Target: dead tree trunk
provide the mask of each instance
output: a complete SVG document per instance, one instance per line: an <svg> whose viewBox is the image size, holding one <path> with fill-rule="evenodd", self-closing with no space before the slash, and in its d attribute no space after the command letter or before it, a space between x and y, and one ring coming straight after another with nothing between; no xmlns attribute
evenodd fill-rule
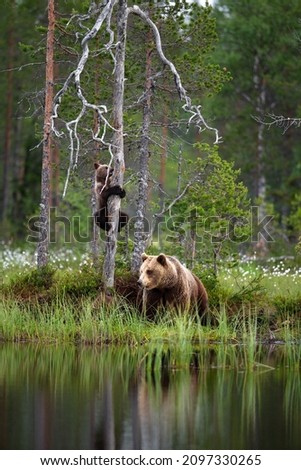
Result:
<svg viewBox="0 0 301 470"><path fill-rule="evenodd" d="M54 99L54 106L52 120L53 130L57 136L63 135L56 129L55 125L62 98L74 82L77 96L81 103L81 108L76 118L65 123L70 142L70 160L63 194L63 198L66 192L71 170L78 162L80 147L80 141L78 133L79 125L89 109L97 112L99 124L94 138L99 140L104 146L109 148L114 164L114 173L112 179L112 185L122 185L125 167L124 160L123 135L123 109L125 52L127 17L131 13L140 17L150 28L154 37L155 49L163 65L169 68L174 78L176 87L181 100L185 103L182 107L190 116L188 120L189 125L193 123L201 130L206 129L214 132L216 137L215 144L220 141L217 129L208 126L201 113L201 106L193 105L190 98L182 85L180 76L172 62L165 57L162 47L160 34L157 27L150 18L148 14L144 13L138 6L128 7L126 0L106 0L99 8L92 1L87 15L73 15L73 19L77 16L80 26L82 21L92 18L96 14L98 15L93 27L89 29L82 41L82 53L76 68L69 75ZM106 119L107 107L101 104L97 105L89 102L84 93L81 83L82 74L89 56L89 43L96 35L105 21L110 38L103 50L112 52L113 48L115 53L113 57L114 65L113 127ZM107 235L105 256L103 268L103 278L104 288L108 289L114 287L114 278L115 256L117 245L117 239L120 198L116 196L110 196L108 203L108 215L110 219L110 229ZM111 27L111 22L114 6L119 3L117 23L117 42ZM111 145L106 140L106 134L109 129L113 130L113 137ZM187 187L169 206L169 209L187 191ZM153 235L150 233L148 239ZM162 211L158 216L163 215Z"/></svg>
<svg viewBox="0 0 301 470"><path fill-rule="evenodd" d="M40 218L40 231L37 252L37 264L39 268L44 266L48 263L49 247L49 217L50 195L50 173L51 151L51 135L53 94L54 66L54 37L55 19L54 0L48 0L48 27L46 53L46 74L45 97L44 125L43 134L43 153L42 164L41 187Z"/></svg>
<svg viewBox="0 0 301 470"><path fill-rule="evenodd" d="M57 208L59 205L59 188L60 166L60 152L58 146L54 140L50 135L51 141L51 160L50 171L51 169L50 178L50 184L51 196L50 198L51 206ZM57 63L53 63L54 68L53 83L59 75L59 67Z"/></svg>
<svg viewBox="0 0 301 470"><path fill-rule="evenodd" d="M167 105L168 104L164 103L163 107L163 111L162 134L162 149L160 161L160 175L159 184L160 192L159 196L160 200L160 210L162 211L164 207L164 195L166 176L166 166L168 146L168 110Z"/></svg>
<svg viewBox="0 0 301 470"><path fill-rule="evenodd" d="M163 106L163 110L162 133L162 150L160 160L160 170L159 189L160 211L161 213L164 209L165 190L166 176L166 165L168 149L168 109L166 101ZM163 247L162 232L160 224L159 223L158 230L158 237L159 247L162 252Z"/></svg>
<svg viewBox="0 0 301 470"><path fill-rule="evenodd" d="M92 228L92 237L90 245L92 258L93 266L96 270L99 270L100 266L99 258L100 254L99 234L99 230L95 222L94 214L96 210L96 200L94 187L95 183L93 174L91 186L91 206ZM97 64L95 75L94 95L96 100L100 102L100 89L99 85L100 77L100 72L101 68L100 64ZM99 161L100 146L100 142L95 139L93 149L93 159L92 163L91 168L93 168L93 162ZM97 133L99 124L98 121L98 114L96 110L94 110L94 129L93 129L95 136Z"/></svg>
<svg viewBox="0 0 301 470"><path fill-rule="evenodd" d="M112 185L118 185L122 186L123 182L123 175L125 170L124 155L123 124L124 79L125 57L126 34L127 20L127 0L119 0L118 6L117 25L117 43L115 60L116 60L114 75L113 117L114 134L112 144L112 152L114 159L114 172L112 180ZM105 290L109 289L114 287L115 256L117 247L117 241L118 225L120 205L120 200L119 196L110 196L108 203L108 212L110 220L110 229L107 234L105 254L103 269L103 281Z"/></svg>
<svg viewBox="0 0 301 470"><path fill-rule="evenodd" d="M149 144L149 136L151 120L151 98L152 94L151 71L151 59L152 49L148 47L146 55L146 73L145 94L145 98L143 110L143 117L140 152L137 204L136 216L134 228L134 248L131 267L132 273L136 273L139 269L141 262L141 255L145 250L148 238L148 233L145 232L146 212L148 193L149 153L150 155ZM150 32L148 36L152 36Z"/></svg>
<svg viewBox="0 0 301 470"><path fill-rule="evenodd" d="M264 141L264 125L262 122L258 122L257 133L256 166L256 196L258 200L259 207L258 209L259 219L262 220L266 215L266 179L264 163L264 154L265 150ZM265 112L266 98L266 86L263 78L260 73L260 59L256 54L254 64L254 71L253 82L257 93L256 104L256 113L263 118ZM267 241L261 233L259 233L256 245L256 252L261 256L265 256L268 250L267 245Z"/></svg>

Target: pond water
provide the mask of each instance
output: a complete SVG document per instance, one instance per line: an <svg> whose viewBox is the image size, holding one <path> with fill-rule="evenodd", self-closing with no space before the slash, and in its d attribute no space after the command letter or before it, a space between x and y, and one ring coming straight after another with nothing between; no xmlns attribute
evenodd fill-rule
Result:
<svg viewBox="0 0 301 470"><path fill-rule="evenodd" d="M132 348L111 347L102 348L67 346L49 346L0 344L0 449L207 449L301 449L301 401L300 346L262 346L252 354L252 365L250 361L251 351L239 346L214 345L200 348L191 345L178 349L163 344L149 348L139 346Z"/></svg>

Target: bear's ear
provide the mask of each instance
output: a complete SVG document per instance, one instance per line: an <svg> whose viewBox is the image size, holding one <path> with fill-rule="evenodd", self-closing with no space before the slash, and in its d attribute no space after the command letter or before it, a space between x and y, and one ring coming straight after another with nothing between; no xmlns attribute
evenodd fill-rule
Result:
<svg viewBox="0 0 301 470"><path fill-rule="evenodd" d="M165 266L167 264L167 260L166 255L165 256L162 252L159 256L158 254L157 261L163 266Z"/></svg>
<svg viewBox="0 0 301 470"><path fill-rule="evenodd" d="M149 257L145 254L147 253L142 253L141 257L143 262Z"/></svg>
<svg viewBox="0 0 301 470"><path fill-rule="evenodd" d="M94 162L94 167L96 171L99 167L100 165L98 162Z"/></svg>

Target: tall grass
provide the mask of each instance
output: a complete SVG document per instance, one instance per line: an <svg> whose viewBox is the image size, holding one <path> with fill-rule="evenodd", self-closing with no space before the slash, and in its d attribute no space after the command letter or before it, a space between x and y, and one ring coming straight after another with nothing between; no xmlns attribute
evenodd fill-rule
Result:
<svg viewBox="0 0 301 470"><path fill-rule="evenodd" d="M279 340L292 343L300 341L300 325L289 321L282 323L276 330L271 331L268 322L260 325L260 315L253 308L244 306L243 311L231 317L227 313L225 305L221 305L215 316L215 325L202 325L199 319L186 315L181 316L168 314L154 321L149 321L132 307L121 301L109 308L103 305L96 307L91 299L80 299L76 302L67 298L57 298L49 303L34 303L21 305L19 301L8 299L0 300L0 339L17 342L26 341L44 343L67 344L87 344L96 345L105 344L128 345L132 347L139 347L144 344L153 345L167 344L186 354L191 348L201 344L221 343L226 344L241 344L246 345L243 362L250 364L255 367L259 362L256 357L258 353L257 345L263 342Z"/></svg>
<svg viewBox="0 0 301 470"><path fill-rule="evenodd" d="M259 343L282 341L286 343L299 343L301 336L301 272L299 268L288 268L283 264L268 269L250 264L222 271L218 280L209 291L209 310L207 314L207 323L190 315L176 315L168 311L154 322L147 321L133 306L118 297L113 305L95 304L101 280L99 274L94 271L86 258L74 260L78 267L71 267L72 253L67 254L68 267L64 269L57 269L58 259L48 268L39 272L32 269L29 258L22 252L17 252L14 257L8 252L0 263L0 269L3 274L0 290L0 339L11 341L28 341L45 343L126 344L131 346L168 344L185 351L193 344L206 344L214 342L246 345L244 361L255 367L261 362L257 359Z"/></svg>
<svg viewBox="0 0 301 470"><path fill-rule="evenodd" d="M181 343L194 340L198 325L192 318L176 316L172 318L167 316L156 322L151 322L144 318L132 307L121 301L117 306L109 308L102 306L95 309L93 302L89 299L79 300L75 306L73 302L58 298L49 304L41 304L20 305L19 301L11 300L0 301L0 339L12 341L35 341L51 343L68 343L79 342L93 344L106 344L110 343L135 345L153 342L157 343L166 341L172 343Z"/></svg>

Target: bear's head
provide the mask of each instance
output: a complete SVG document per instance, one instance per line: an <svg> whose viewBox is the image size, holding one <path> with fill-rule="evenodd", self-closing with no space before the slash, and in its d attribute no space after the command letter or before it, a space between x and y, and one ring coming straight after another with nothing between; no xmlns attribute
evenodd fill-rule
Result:
<svg viewBox="0 0 301 470"><path fill-rule="evenodd" d="M140 273L138 282L140 286L148 290L155 289L163 289L172 287L176 284L177 280L177 272L176 268L174 264L169 257L162 253L157 256L149 256L144 253L142 255L142 264L140 268Z"/></svg>
<svg viewBox="0 0 301 470"><path fill-rule="evenodd" d="M100 164L99 162L95 162L94 164L95 172L95 182L104 185L109 182L114 170L110 167L107 165Z"/></svg>

